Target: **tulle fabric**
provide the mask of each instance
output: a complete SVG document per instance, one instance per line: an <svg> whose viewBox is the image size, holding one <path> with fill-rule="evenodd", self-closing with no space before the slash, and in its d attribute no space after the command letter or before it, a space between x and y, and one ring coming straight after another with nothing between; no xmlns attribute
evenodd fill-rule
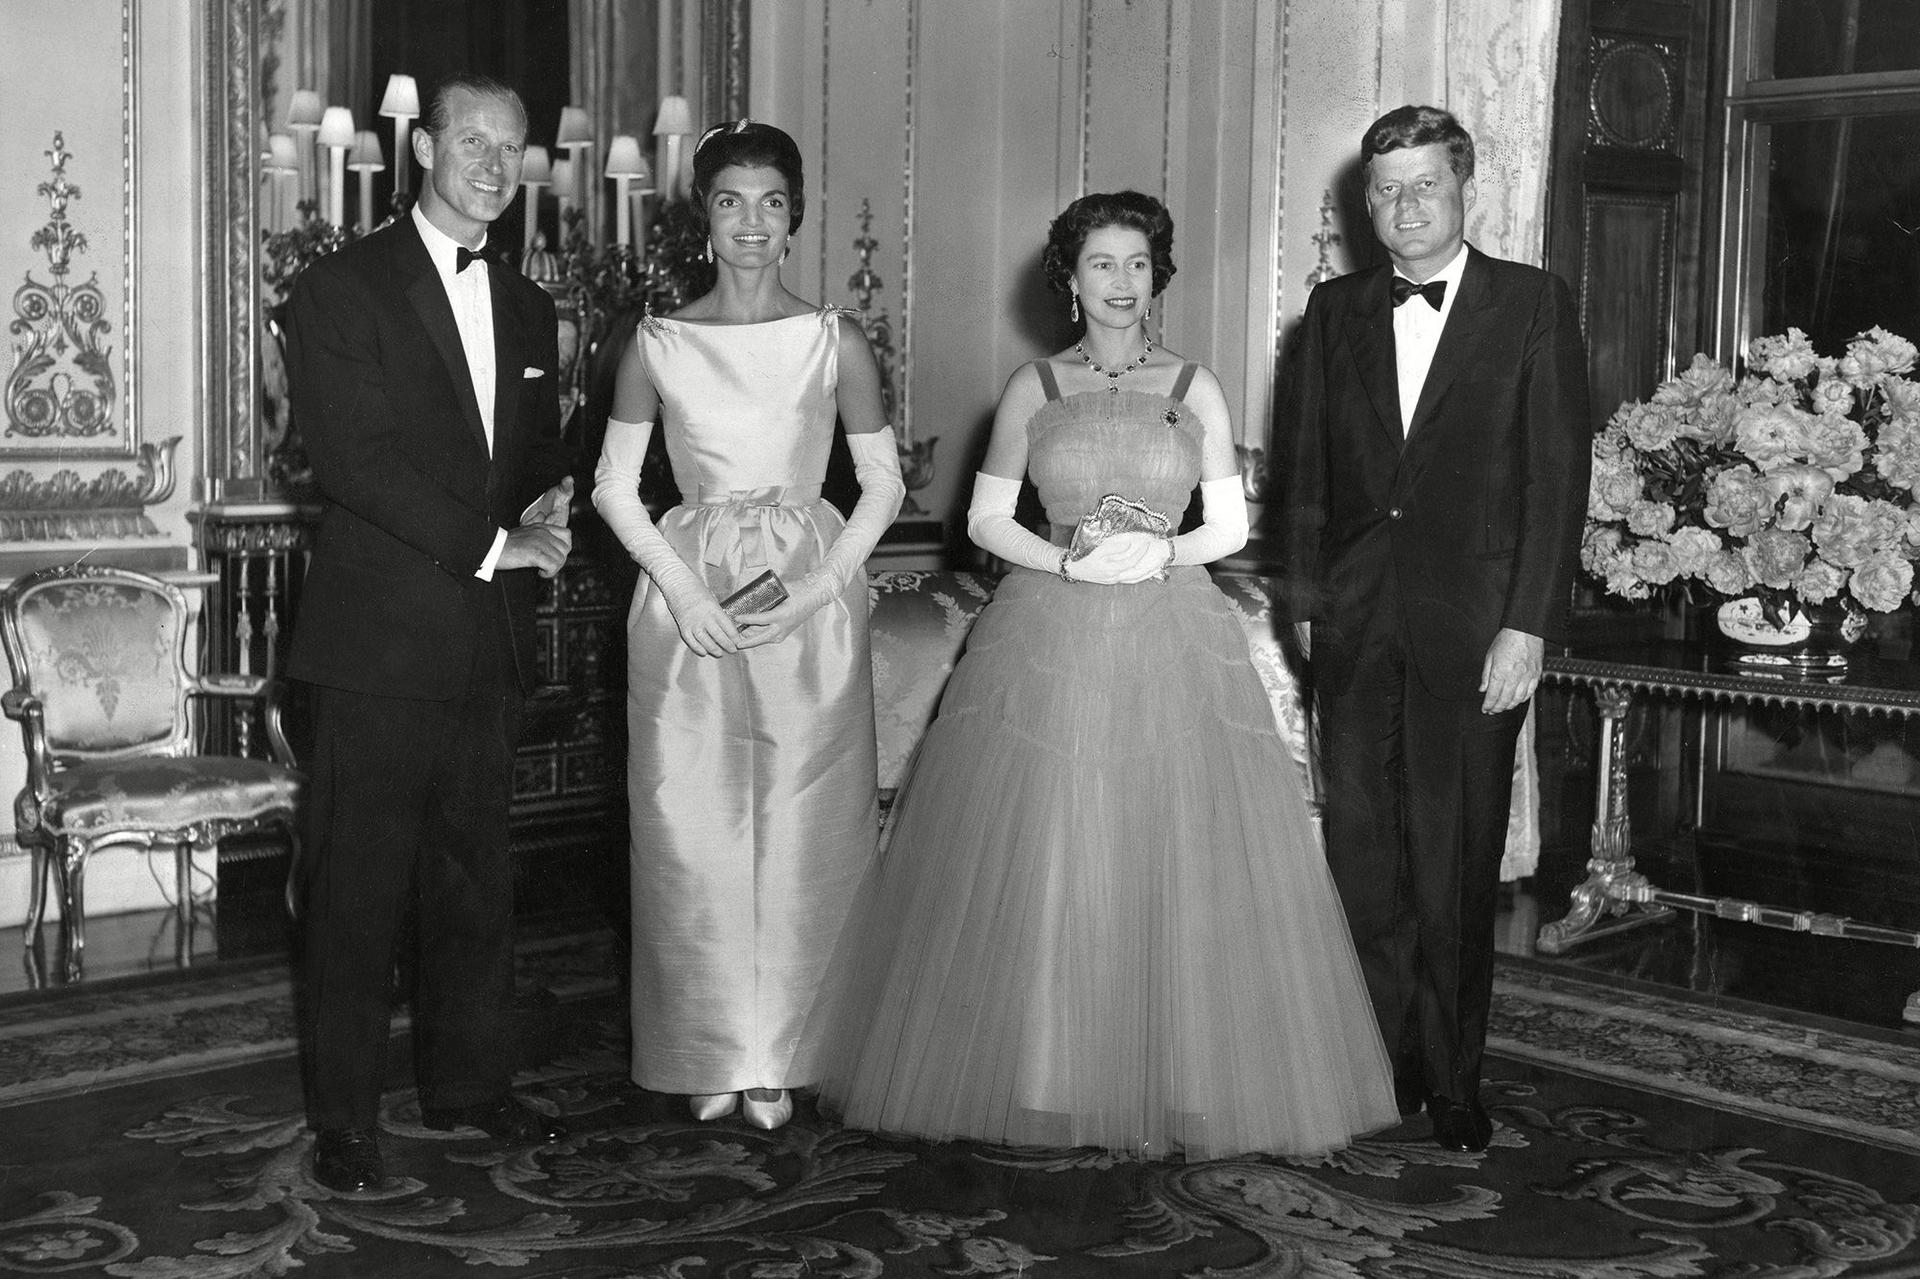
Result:
<svg viewBox="0 0 1920 1279"><path fill-rule="evenodd" d="M1355 955L1292 760L1278 735L1241 628L1203 569L1186 568L1167 581L1105 588L1014 569L978 621L893 812L882 858L860 891L816 1011L823 1110L856 1127L942 1139L963 1137L1010 1144L1096 1146L1145 1158L1320 1153L1398 1121L1388 1067Z"/></svg>

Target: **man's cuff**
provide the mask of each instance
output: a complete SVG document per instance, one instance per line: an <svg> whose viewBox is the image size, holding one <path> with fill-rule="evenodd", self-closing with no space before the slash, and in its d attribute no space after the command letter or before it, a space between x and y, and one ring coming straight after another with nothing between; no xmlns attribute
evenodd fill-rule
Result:
<svg viewBox="0 0 1920 1279"><path fill-rule="evenodd" d="M484 581L491 581L498 560L504 548L508 535L506 529L497 529L495 538L491 548L480 566L475 573L475 577Z"/></svg>

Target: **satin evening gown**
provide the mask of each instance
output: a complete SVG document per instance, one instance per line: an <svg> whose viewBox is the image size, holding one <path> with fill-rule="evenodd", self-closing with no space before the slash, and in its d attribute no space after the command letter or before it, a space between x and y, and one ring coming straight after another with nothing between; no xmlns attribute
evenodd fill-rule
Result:
<svg viewBox="0 0 1920 1279"><path fill-rule="evenodd" d="M814 1082L801 1034L851 897L872 857L877 839L876 754L864 576L783 641L713 660L687 649L661 595L643 573L629 615L628 702L632 920L632 1078L642 1087L666 1092L713 1093ZM660 519L658 528L681 557L721 599L770 566L790 584L817 567L845 520L820 494L835 423L839 312L830 310L762 323L722 326L649 319L636 334L641 359L662 404L662 430L683 501Z"/></svg>
<svg viewBox="0 0 1920 1279"><path fill-rule="evenodd" d="M934 1138L1052 1146L1095 1146L1141 1158L1320 1153L1399 1122L1386 1055L1296 764L1279 734L1242 629L1203 567L1179 567L1166 580L1105 587L1015 567L978 621L891 816L887 848L857 903L829 977L821 1108L850 1126ZM1200 425L1177 397L1103 390L1059 398L1043 368L1049 399L1028 424L1030 470L1059 543L1106 492L1133 497L1179 519L1200 476Z"/></svg>

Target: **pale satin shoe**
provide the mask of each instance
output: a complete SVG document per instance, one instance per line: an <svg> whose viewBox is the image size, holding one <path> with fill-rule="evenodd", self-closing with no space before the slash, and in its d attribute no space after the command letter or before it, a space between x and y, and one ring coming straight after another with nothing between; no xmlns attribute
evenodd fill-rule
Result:
<svg viewBox="0 0 1920 1279"><path fill-rule="evenodd" d="M763 1130L772 1130L781 1127L791 1119L793 1112L792 1095L788 1089L749 1089L743 1096L743 1113L748 1123ZM773 1094L765 1100L755 1094Z"/></svg>
<svg viewBox="0 0 1920 1279"><path fill-rule="evenodd" d="M718 1094L692 1094L689 1099L691 1114L695 1119L703 1122L717 1120L733 1113L739 1101L740 1094L730 1092Z"/></svg>

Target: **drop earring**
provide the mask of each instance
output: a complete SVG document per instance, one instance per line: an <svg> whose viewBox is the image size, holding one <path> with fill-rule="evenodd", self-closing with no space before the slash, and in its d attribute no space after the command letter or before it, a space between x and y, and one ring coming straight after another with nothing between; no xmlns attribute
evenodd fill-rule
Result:
<svg viewBox="0 0 1920 1279"><path fill-rule="evenodd" d="M1071 318L1073 322L1078 323L1081 318L1077 292L1072 296L1071 311Z"/></svg>
<svg viewBox="0 0 1920 1279"><path fill-rule="evenodd" d="M1151 321L1152 315L1152 310L1150 305L1144 310L1143 323Z"/></svg>
<svg viewBox="0 0 1920 1279"><path fill-rule="evenodd" d="M714 252L710 236L705 243L703 250L703 258L708 263L714 262Z"/></svg>

